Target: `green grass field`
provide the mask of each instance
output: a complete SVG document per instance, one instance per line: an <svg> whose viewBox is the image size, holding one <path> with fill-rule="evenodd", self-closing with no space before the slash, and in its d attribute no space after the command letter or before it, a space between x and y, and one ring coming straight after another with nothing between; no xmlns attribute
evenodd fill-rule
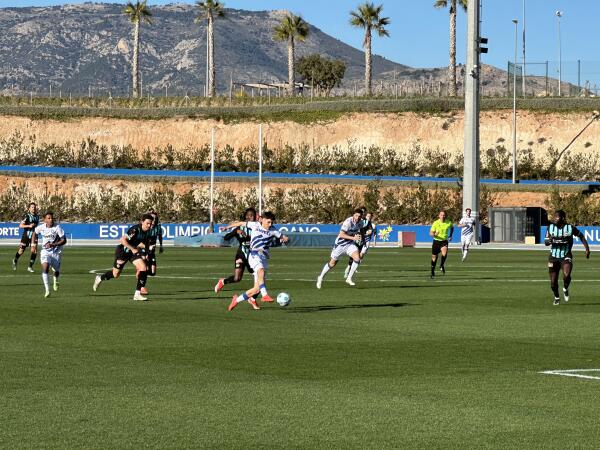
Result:
<svg viewBox="0 0 600 450"><path fill-rule="evenodd" d="M467 263L461 264L458 250L450 253L447 276L428 280L428 250L409 249L372 250L356 276L357 286L351 289L342 282L342 266L331 272L320 292L314 288L314 279L327 258L328 250L274 249L269 284L271 293L290 292L293 302L287 309L271 304L256 312L244 303L231 313L226 312L233 291L227 287L219 296L211 290L218 276L230 274L234 249L169 249L159 257L159 277L149 280L150 303L132 302L134 278L129 266L123 278L105 283L93 294L91 271L112 266L113 248L65 249L61 291L44 301L38 263L35 274L26 273L26 257L15 274L9 267L14 248L0 248L0 405L0 448L317 448L597 448L600 437L600 380L540 374L544 370L600 368L599 283L600 257L576 255L571 303L554 308L547 280L546 252L473 250ZM234 287L236 293L250 286L248 279ZM585 372L600 378L600 372Z"/></svg>

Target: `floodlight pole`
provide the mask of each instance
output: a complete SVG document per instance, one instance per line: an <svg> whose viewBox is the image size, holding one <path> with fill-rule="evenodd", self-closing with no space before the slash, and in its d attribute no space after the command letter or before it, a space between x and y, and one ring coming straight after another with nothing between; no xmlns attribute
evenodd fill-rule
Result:
<svg viewBox="0 0 600 450"><path fill-rule="evenodd" d="M522 30L523 28L522 37L522 51L523 57L522 78L522 94L524 99L526 96L526 0L523 0L523 17ZM516 58L515 61L516 64Z"/></svg>
<svg viewBox="0 0 600 450"><path fill-rule="evenodd" d="M210 220L210 233L214 233L214 172L215 150L215 130L216 129L212 128L211 133L211 159L210 182L210 210L209 214Z"/></svg>
<svg viewBox="0 0 600 450"><path fill-rule="evenodd" d="M512 133L513 131L512 142L512 183L516 185L516 168L517 160L516 156L517 150L516 148L517 144L517 125L516 106L517 90L516 86L517 78L517 68L516 66L518 42L518 20L513 18L513 22L515 25L515 57L513 67L513 126Z"/></svg>
<svg viewBox="0 0 600 450"><path fill-rule="evenodd" d="M562 73L562 56L561 33L561 19L563 12L559 10L554 14L557 16L558 34L558 54L559 58L558 77L558 96L561 97Z"/></svg>
<svg viewBox="0 0 600 450"><path fill-rule="evenodd" d="M463 210L470 207L477 221L479 218L480 166L479 141L479 84L480 64L479 60L480 34L480 0L468 0L467 13L468 26L467 33L467 73L465 79L465 115L464 156L463 195ZM475 227L475 239L479 242L479 227Z"/></svg>
<svg viewBox="0 0 600 450"><path fill-rule="evenodd" d="M263 144L262 123L259 126L259 145L258 149L259 161L259 175L258 198L258 203L259 215L262 215L262 207L263 191L262 187L263 155Z"/></svg>

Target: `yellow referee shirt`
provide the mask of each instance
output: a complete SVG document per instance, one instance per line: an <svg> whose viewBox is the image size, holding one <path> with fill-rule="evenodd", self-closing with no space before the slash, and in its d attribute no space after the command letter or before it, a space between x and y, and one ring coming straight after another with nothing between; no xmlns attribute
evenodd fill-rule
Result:
<svg viewBox="0 0 600 450"><path fill-rule="evenodd" d="M442 220L438 219L434 221L431 227L431 232L438 233L434 236L434 240L443 241L448 240L450 231L454 225L450 219L446 219L445 221L440 221Z"/></svg>

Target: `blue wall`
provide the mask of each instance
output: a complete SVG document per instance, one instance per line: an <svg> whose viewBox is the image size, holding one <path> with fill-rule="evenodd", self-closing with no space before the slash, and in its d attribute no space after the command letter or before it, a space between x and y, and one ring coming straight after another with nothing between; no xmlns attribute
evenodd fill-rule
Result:
<svg viewBox="0 0 600 450"><path fill-rule="evenodd" d="M68 238L77 239L86 239L116 241L122 236L130 225L126 224L111 224L91 223L87 224L75 223L61 223ZM429 226L392 226L378 225L377 230L377 242L398 242L398 231L412 231L416 233L417 242L430 242ZM186 236L203 235L208 233L209 224L205 223L191 224L167 224L162 224L164 239L168 241L180 236ZM331 224L276 224L277 228L284 232L333 233L338 233L341 225ZM23 231L18 228L18 223L0 223L0 239L18 239ZM455 229L454 243L459 241L459 230Z"/></svg>
<svg viewBox="0 0 600 450"><path fill-rule="evenodd" d="M583 233L586 239L590 245L600 245L600 226L578 226L577 228ZM546 234L547 228L546 226L542 226L540 235L542 242ZM574 243L579 244L581 243L578 238L574 238Z"/></svg>

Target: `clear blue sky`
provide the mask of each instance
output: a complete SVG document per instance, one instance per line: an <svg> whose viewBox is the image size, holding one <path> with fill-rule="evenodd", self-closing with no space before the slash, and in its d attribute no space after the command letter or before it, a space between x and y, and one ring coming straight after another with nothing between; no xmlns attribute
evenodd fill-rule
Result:
<svg viewBox="0 0 600 450"><path fill-rule="evenodd" d="M600 80L600 46L591 31L597 29L600 16L600 0L526 0L527 10L527 61L558 60L557 18L554 14L557 9L565 12L562 21L562 43L563 61L596 61L595 65L582 62L582 83L587 79ZM436 67L448 65L448 11L433 9L434 0L380 0L384 5L384 13L391 18L390 39L375 39L374 51L394 61L416 67ZM361 47L363 33L348 26L348 12L358 4L359 0L223 0L227 7L252 10L285 9L302 14L304 18L324 31L356 47ZM507 61L514 58L514 26L511 19L522 19L522 0L483 0L482 34L490 39L490 51L483 61L505 69ZM0 7L56 5L66 3L84 3L78 0L68 2L56 0L0 0ZM458 62L464 61L466 15L460 12L458 22ZM572 78L576 66L565 62L563 69L564 78ZM175 2L162 0L149 0L149 4L166 4ZM123 1L113 1L109 3L126 3ZM551 77L556 75L551 68ZM519 39L519 53L521 44Z"/></svg>

